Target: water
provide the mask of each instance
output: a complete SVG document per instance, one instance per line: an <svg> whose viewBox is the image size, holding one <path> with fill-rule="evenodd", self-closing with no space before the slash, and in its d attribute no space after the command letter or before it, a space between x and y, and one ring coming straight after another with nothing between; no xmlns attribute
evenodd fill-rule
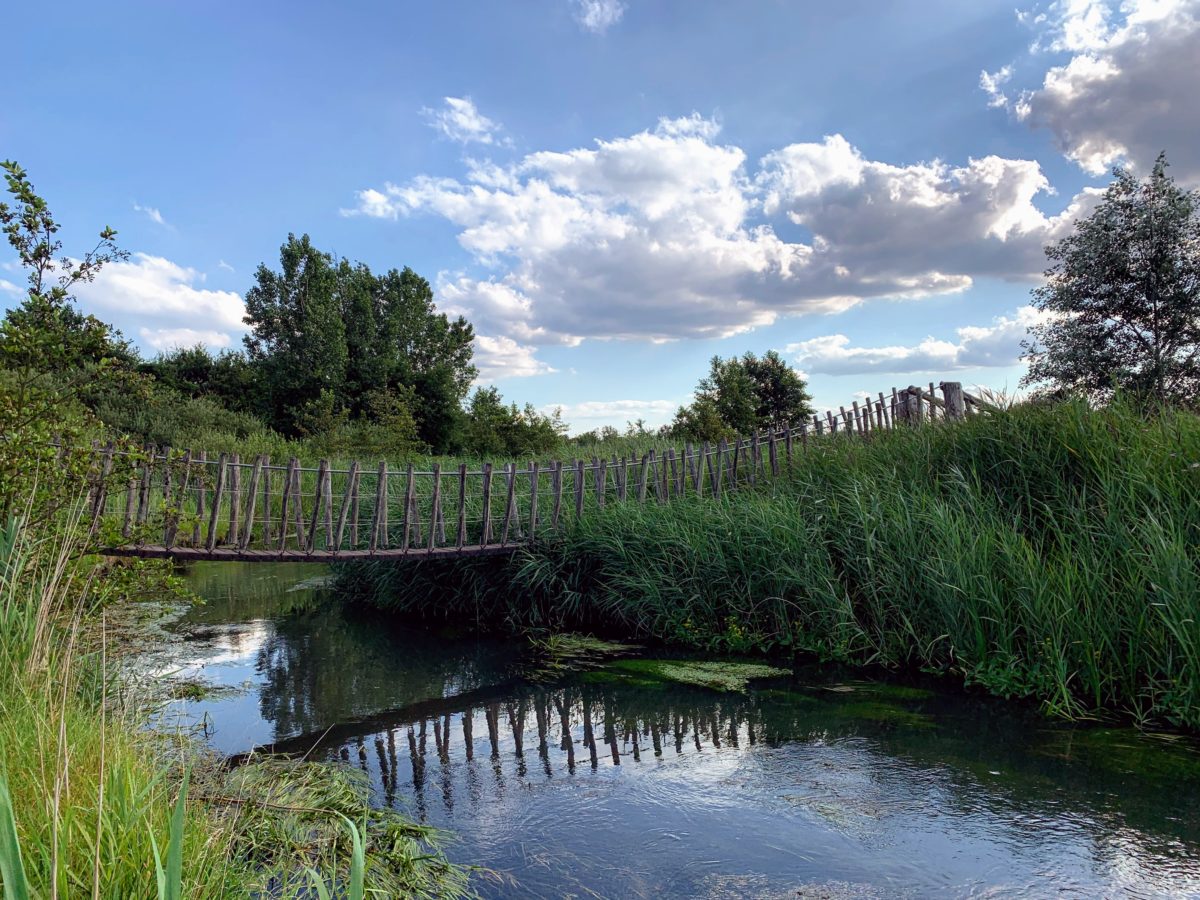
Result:
<svg viewBox="0 0 1200 900"><path fill-rule="evenodd" d="M1128 729L1061 726L1011 704L940 690L807 672L754 685L745 695L579 674L545 684L528 680L529 662L512 642L476 640L397 626L382 616L346 609L314 589L288 589L324 573L318 567L197 565L188 577L208 602L179 624L186 640L171 653L177 674L231 690L176 704L174 712L204 728L213 746L232 755L262 745L362 767L375 785L377 801L454 832L450 858L495 870L476 887L493 897L731 897L1200 896L1200 748L1190 739L1139 735Z"/></svg>

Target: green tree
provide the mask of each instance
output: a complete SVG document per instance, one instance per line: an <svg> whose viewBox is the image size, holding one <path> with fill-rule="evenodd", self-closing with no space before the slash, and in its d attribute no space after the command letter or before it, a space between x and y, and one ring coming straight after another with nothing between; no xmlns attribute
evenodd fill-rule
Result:
<svg viewBox="0 0 1200 900"><path fill-rule="evenodd" d="M135 358L120 335L103 322L76 309L72 289L78 284L92 281L106 263L127 259L128 254L115 246L116 231L105 226L96 245L79 260L61 254L60 227L43 199L36 193L26 173L16 162L0 163L13 204L0 203L0 226L27 274L25 296L16 308L8 310L0 327L0 519L10 515L16 503L24 503L36 483L43 498L52 497L58 480L73 474L72 467L86 463L85 458L56 457L50 441L57 439L66 444L78 442L85 430L80 401L86 388L122 369ZM58 495L59 502L72 498Z"/></svg>
<svg viewBox="0 0 1200 900"><path fill-rule="evenodd" d="M558 409L551 415L544 415L528 403L522 410L515 403L505 404L499 392L494 386L478 388L471 396L463 429L463 444L469 452L486 457L514 458L548 452L558 447L565 435L567 428Z"/></svg>
<svg viewBox="0 0 1200 900"><path fill-rule="evenodd" d="M1200 193L1179 188L1167 173L1166 155L1160 155L1148 176L1140 181L1125 169L1115 169L1113 182L1092 214L1078 221L1071 235L1045 249L1051 264L1045 284L1033 291L1035 306L1048 316L1034 327L1023 345L1030 367L1022 383L1061 393L1077 393L1101 402L1119 390L1147 400L1195 404L1200 384Z"/></svg>
<svg viewBox="0 0 1200 900"><path fill-rule="evenodd" d="M709 375L699 382L693 402L677 411L670 430L677 436L694 440L711 441L747 434L758 428L778 427L807 418L812 412L805 382L774 350L760 358L751 353L725 359L715 356L711 359Z"/></svg>
<svg viewBox="0 0 1200 900"><path fill-rule="evenodd" d="M249 358L255 364L262 386L265 411L272 426L289 435L307 434L340 413L348 356L344 322L337 292L338 277L330 257L315 248L306 234L298 239L292 233L280 250L280 272L260 264L255 277L256 285L245 293L246 321L252 330L244 339Z"/></svg>

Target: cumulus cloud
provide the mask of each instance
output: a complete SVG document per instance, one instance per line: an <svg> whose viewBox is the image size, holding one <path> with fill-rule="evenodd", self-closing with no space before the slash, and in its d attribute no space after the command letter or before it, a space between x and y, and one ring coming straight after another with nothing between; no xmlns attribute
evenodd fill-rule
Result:
<svg viewBox="0 0 1200 900"><path fill-rule="evenodd" d="M968 326L957 329L957 342L928 337L913 346L896 345L873 347L855 347L844 334L828 335L789 345L785 348L807 372L829 375L861 374L874 372L891 373L938 373L963 369L1013 366L1020 362L1020 344L1030 326L1044 321L1046 316L1031 305L1018 309L1012 318L998 317L988 326Z"/></svg>
<svg viewBox="0 0 1200 900"><path fill-rule="evenodd" d="M159 209L153 207L140 205L135 202L132 207L134 211L140 212L144 214L152 221L161 226L169 227Z"/></svg>
<svg viewBox="0 0 1200 900"><path fill-rule="evenodd" d="M1064 235L1077 214L1088 209L1096 192L1081 193L1054 216L1042 212L1034 201L1051 189L1037 162L989 156L955 166L939 161L898 166L870 159L841 136L783 147L751 164L741 147L721 142L719 122L694 115L660 121L655 128L577 149L533 152L508 165L469 164L462 178L424 176L361 190L354 213L383 219L432 214L453 224L474 268L439 278L439 302L472 318L481 333L508 337L522 346L574 345L585 339L668 340L732 336L787 316L841 311L869 299L915 297L965 290L977 276L1034 280L1044 267L1042 246ZM803 235L785 240L775 228L781 223Z"/></svg>
<svg viewBox="0 0 1200 900"><path fill-rule="evenodd" d="M552 373L557 371L536 357L534 347L520 344L511 338L504 336L476 335L474 342L474 354L473 361L479 372L478 381L486 383L502 378L525 377Z"/></svg>
<svg viewBox="0 0 1200 900"><path fill-rule="evenodd" d="M201 342L214 346L227 346L230 342L229 332L244 332L245 305L237 292L203 289L204 275L196 270L181 266L167 259L138 252L128 261L110 263L101 270L94 281L77 285L75 291L82 307L111 321L133 316L140 322L151 322L144 330L143 338L152 346L160 346L155 340L170 341L172 337L180 334L201 335Z"/></svg>
<svg viewBox="0 0 1200 900"><path fill-rule="evenodd" d="M627 6L619 0L572 0L576 20L583 28L596 34L603 34L611 27L619 22L624 14Z"/></svg>
<svg viewBox="0 0 1200 900"><path fill-rule="evenodd" d="M143 343L155 349L166 350L177 348L189 348L201 344L211 348L228 348L231 343L231 336L224 332L209 330L198 330L190 328L170 328L152 329L143 327L139 329L139 335Z"/></svg>
<svg viewBox="0 0 1200 900"><path fill-rule="evenodd" d="M681 402L656 398L656 400L627 400L587 401L571 404L548 405L539 410L544 414L548 415L559 409L563 418L576 433L607 425L621 427L640 419L645 421L647 427L656 427L669 421Z"/></svg>
<svg viewBox="0 0 1200 900"><path fill-rule="evenodd" d="M14 283L4 279L0 279L0 293L8 294L14 296L24 296L26 291Z"/></svg>
<svg viewBox="0 0 1200 900"><path fill-rule="evenodd" d="M477 143L485 145L493 145L505 143L499 133L501 129L499 124L480 113L470 97L445 97L442 109L423 108L422 113L431 127L448 139L464 144Z"/></svg>
<svg viewBox="0 0 1200 900"><path fill-rule="evenodd" d="M1159 152L1165 149L1177 175L1187 182L1200 181L1200 143L1195 140L1196 122L1200 120L1200 92L1195 90L1197 68L1200 64L1200 0L1061 0L1037 17L1025 17L1037 35L1028 58L1017 65L1034 69L1041 81L1012 100L981 79L992 105L1007 106L1021 122L1050 131L1062 152L1089 174L1100 175L1115 164L1127 164L1144 172ZM1047 66L1047 60L1055 56L1065 61Z"/></svg>

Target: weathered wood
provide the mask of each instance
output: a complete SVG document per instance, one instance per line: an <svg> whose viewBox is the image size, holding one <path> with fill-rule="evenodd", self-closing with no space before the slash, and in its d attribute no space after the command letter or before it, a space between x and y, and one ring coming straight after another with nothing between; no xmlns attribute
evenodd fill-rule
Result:
<svg viewBox="0 0 1200 900"><path fill-rule="evenodd" d="M227 542L236 546L239 542L241 484L240 479L240 456L236 453L231 453L229 463L229 480L230 503L229 526L227 536Z"/></svg>
<svg viewBox="0 0 1200 900"><path fill-rule="evenodd" d="M642 457L639 470L638 481L638 503L645 503L647 488L647 478L649 470L650 458L650 453L646 453Z"/></svg>
<svg viewBox="0 0 1200 900"><path fill-rule="evenodd" d="M325 549L332 550L341 544L334 544L334 520L332 486L332 477L333 473L331 469L327 469L323 492Z"/></svg>
<svg viewBox="0 0 1200 900"><path fill-rule="evenodd" d="M815 432L816 436L821 436L823 433L823 424L817 414L813 414L813 420Z"/></svg>
<svg viewBox="0 0 1200 900"><path fill-rule="evenodd" d="M401 549L407 553L412 537L412 520L416 517L415 490L415 482L412 463L407 466L405 491L403 497L403 503L401 523ZM420 542L419 531L415 541Z"/></svg>
<svg viewBox="0 0 1200 900"><path fill-rule="evenodd" d="M576 521L582 518L584 506L584 461L580 459L575 461L575 476L574 481L575 503L575 515Z"/></svg>
<svg viewBox="0 0 1200 900"><path fill-rule="evenodd" d="M176 502L171 508L171 526L165 540L166 546L172 547L177 539L179 524L187 497L191 480L192 464L192 451L189 447L185 451L181 461L182 474Z"/></svg>
<svg viewBox="0 0 1200 900"><path fill-rule="evenodd" d="M501 538L501 546L507 546L508 538L515 511L515 463L509 463L507 473L507 493L504 519Z"/></svg>
<svg viewBox="0 0 1200 900"><path fill-rule="evenodd" d="M432 483L431 512L431 524L428 542L428 549L433 550L438 544L438 524L441 513L441 464L436 462L433 464Z"/></svg>
<svg viewBox="0 0 1200 900"><path fill-rule="evenodd" d="M928 386L929 390L929 397L930 403L928 413L930 421L932 422L936 420L936 411L935 406L939 404L935 397L935 386L933 382L929 382ZM945 418L944 413L942 418Z"/></svg>
<svg viewBox="0 0 1200 900"><path fill-rule="evenodd" d="M375 555L379 549L381 525L384 520L386 507L388 500L387 475L387 461L381 461L377 471L376 492L368 543L370 555Z"/></svg>
<svg viewBox="0 0 1200 900"><path fill-rule="evenodd" d="M537 461L531 461L529 470L530 476L530 503L529 526L529 538L531 541L535 538L538 521L538 507L539 467Z"/></svg>
<svg viewBox="0 0 1200 900"><path fill-rule="evenodd" d="M861 435L865 435L869 425L862 418L859 404L857 400L852 401L852 411L855 430Z"/></svg>
<svg viewBox="0 0 1200 900"><path fill-rule="evenodd" d="M482 503L481 546L487 546L492 541L491 520L491 500L493 464L489 462L483 465L482 478Z"/></svg>
<svg viewBox="0 0 1200 900"><path fill-rule="evenodd" d="M133 517L136 503L135 498L137 490L137 479L131 476L127 481L125 505L121 534L123 538L128 539L131 533Z"/></svg>
<svg viewBox="0 0 1200 900"><path fill-rule="evenodd" d="M223 453L219 457L217 469L212 507L206 543L207 550L211 552L216 545L218 538L218 528L223 496L225 490L226 472L228 459L227 454Z"/></svg>
<svg viewBox="0 0 1200 900"><path fill-rule="evenodd" d="M780 474L775 431L773 427L769 433L768 446L769 463L772 476L776 477Z"/></svg>
<svg viewBox="0 0 1200 900"><path fill-rule="evenodd" d="M355 505L355 499L357 495L357 483L359 478L360 468L358 461L353 461L347 474L343 499L339 509L336 532L333 549L340 551L344 540L346 526L352 510ZM355 539L356 535L352 535L351 548L353 549L356 543Z"/></svg>
<svg viewBox="0 0 1200 900"><path fill-rule="evenodd" d="M175 509L173 501L173 484L170 454L170 447L165 447L164 452L163 481L163 525L164 545L169 546L173 544L174 540L172 521L175 514Z"/></svg>
<svg viewBox="0 0 1200 900"><path fill-rule="evenodd" d="M625 502L627 498L628 461L623 455L618 461L614 456L614 473L617 480L618 501Z"/></svg>
<svg viewBox="0 0 1200 900"><path fill-rule="evenodd" d="M355 476L352 480L351 489L350 532L350 549L357 549L359 542L360 497L361 471L355 462Z"/></svg>
<svg viewBox="0 0 1200 900"><path fill-rule="evenodd" d="M304 546L307 552L312 553L316 548L316 535L322 519L321 513L325 494L325 482L329 475L329 466L327 458L319 460L314 493L313 504L308 529L307 541Z"/></svg>
<svg viewBox="0 0 1200 900"><path fill-rule="evenodd" d="M406 557L412 560L460 556L486 556L501 555L515 551L521 545L513 544L504 548L495 544L489 546L469 545L460 550L452 546L406 553L398 549L381 550L373 554L368 550L335 552L318 550L311 554L301 550L244 550L234 547L218 547L210 551L203 547L179 547L167 548L160 545L126 546L104 549L104 555L120 557L165 558L187 561L200 560L258 562L279 562L283 561L310 562L317 560L341 561L374 558L380 558L398 561Z"/></svg>
<svg viewBox="0 0 1200 900"><path fill-rule="evenodd" d="M105 510L107 498L107 483L112 471L113 461L114 443L109 440L101 453L101 459L93 501L92 520L91 529L95 531Z"/></svg>
<svg viewBox="0 0 1200 900"><path fill-rule="evenodd" d="M257 455L253 466L247 491L247 504L245 520L245 527L240 537L238 545L241 549L246 549L252 540L257 503L258 489L262 474L263 460L262 455Z"/></svg>
<svg viewBox="0 0 1200 900"><path fill-rule="evenodd" d="M785 457L787 466L790 468L792 460L793 442L793 434L791 424L785 426L784 434Z"/></svg>
<svg viewBox="0 0 1200 900"><path fill-rule="evenodd" d="M293 470L293 479L295 483L293 494L293 519L296 532L296 545L298 549L307 551L307 544L303 513L303 470L298 461L296 466Z"/></svg>
<svg viewBox="0 0 1200 900"><path fill-rule="evenodd" d="M148 516L151 481L155 458L155 447L149 444L146 448L146 457L143 463L141 478L136 522L140 529L145 524Z"/></svg>
<svg viewBox="0 0 1200 900"><path fill-rule="evenodd" d="M742 440L735 438L732 445L732 451L729 468L731 488L736 489L739 474Z"/></svg>
<svg viewBox="0 0 1200 900"><path fill-rule="evenodd" d="M206 451L199 451L198 458L200 475L197 482L196 520L193 528L192 545L197 547L201 544L202 534L202 524L205 518L206 495L207 462Z"/></svg>
<svg viewBox="0 0 1200 900"><path fill-rule="evenodd" d="M952 421L965 419L966 415L966 404L961 382L951 382L943 381L940 386L944 397L946 418Z"/></svg>
<svg viewBox="0 0 1200 900"><path fill-rule="evenodd" d="M271 516L271 477L270 456L265 454L262 458L263 462L262 477L262 534L261 539L264 546L269 546L271 539L271 530L270 526Z"/></svg>
<svg viewBox="0 0 1200 900"><path fill-rule="evenodd" d="M722 493L722 485L724 460L727 449L727 442L723 437L715 448L717 458L716 469L714 473L713 454L707 441L703 445L704 464L706 469L711 491L714 498L720 498Z"/></svg>
<svg viewBox="0 0 1200 900"><path fill-rule="evenodd" d="M604 509L606 504L607 484L608 479L607 472L607 460L599 460L597 464L596 489L597 504L599 509Z"/></svg>
<svg viewBox="0 0 1200 900"><path fill-rule="evenodd" d="M455 546L459 549L465 546L467 529L466 518L466 498L468 473L466 463L459 465L459 480L458 505L457 509L458 513L457 530Z"/></svg>
<svg viewBox="0 0 1200 900"><path fill-rule="evenodd" d="M551 529L557 531L561 512L562 496L562 477L563 465L562 461L555 461L551 473L551 486L553 497L553 501L551 521Z"/></svg>

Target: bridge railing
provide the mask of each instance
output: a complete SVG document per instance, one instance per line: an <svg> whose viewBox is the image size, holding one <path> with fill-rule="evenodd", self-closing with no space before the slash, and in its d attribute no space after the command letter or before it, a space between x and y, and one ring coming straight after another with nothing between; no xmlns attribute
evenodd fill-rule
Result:
<svg viewBox="0 0 1200 900"><path fill-rule="evenodd" d="M617 503L666 503L689 497L716 497L777 475L810 440L843 436L869 437L873 431L960 418L992 408L981 399L965 394L957 382L943 382L938 389L915 386L852 402L850 408L732 440L670 446L635 456L484 465L472 471L466 465L392 468L389 463L303 466L294 458L281 463L263 455L244 460L237 454L148 447L139 452L98 447L91 506L93 525L114 554L250 560L421 555L478 555L506 552L515 545L562 529L590 512Z"/></svg>

